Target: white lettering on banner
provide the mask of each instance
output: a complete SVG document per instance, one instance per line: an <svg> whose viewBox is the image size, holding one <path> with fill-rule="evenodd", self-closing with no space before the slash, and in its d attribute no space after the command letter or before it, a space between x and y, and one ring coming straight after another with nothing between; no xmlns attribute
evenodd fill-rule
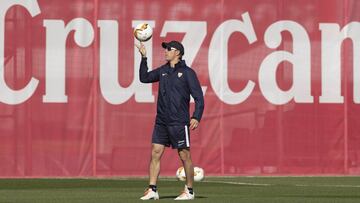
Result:
<svg viewBox="0 0 360 203"><path fill-rule="evenodd" d="M289 103L293 98L295 102L302 103L313 103L313 98L311 95L311 76L310 53L310 44L307 33L303 27L294 21L280 21L273 24L266 30L264 38L265 44L270 48L274 49L279 47L282 41L281 32L286 31L291 33L293 40L293 48L292 53L285 51L275 51L267 56L266 57L261 64L259 72L259 84L261 91L266 99L271 103L279 105ZM291 88L286 91L281 90L278 86L276 79L276 71L279 65L283 60L292 63L293 69L293 83Z"/></svg>
<svg viewBox="0 0 360 203"><path fill-rule="evenodd" d="M227 61L228 53L228 41L230 36L235 32L241 32L248 40L250 44L254 43L257 39L249 14L246 13L242 15L243 21L235 20L228 20L223 23L216 29L212 39L210 43L209 50L208 58L209 64L209 75L211 84L213 89L215 93L220 99L222 101L228 104L238 104L246 100L250 95L255 87L255 83L253 81L249 81L244 89L240 92L235 93L230 89L227 78L228 74L228 59Z"/></svg>
<svg viewBox="0 0 360 203"><path fill-rule="evenodd" d="M118 22L113 20L98 20L98 26L100 29L100 89L105 100L111 104L122 104L129 100L131 96L135 94L135 100L138 102L154 102L154 97L152 91L152 85L140 83L139 78L139 73L138 68L140 64L140 58L138 57L138 51L134 49L134 79L130 86L126 87L122 87L119 83L118 79L119 65L118 61L119 55L119 39ZM148 61L148 66L152 67L152 40L150 39L145 45L147 49ZM141 22L146 22L150 24L150 26L155 27L155 21L133 21L132 25L134 27Z"/></svg>
<svg viewBox="0 0 360 203"><path fill-rule="evenodd" d="M93 41L94 37L94 31L92 26L90 22L85 19L81 18L77 18L72 20L65 26L63 20L44 20L44 26L46 29L46 66L45 70L46 77L45 94L43 97L43 101L49 103L67 103L67 96L65 92L65 73L66 51L66 43L69 33L73 30L75 31L74 35L74 39L77 45L82 47L86 47L90 45Z"/></svg>
<svg viewBox="0 0 360 203"><path fill-rule="evenodd" d="M182 41L183 46L186 47L186 53L184 57L186 61L187 65L191 67L196 55L200 49L201 45L204 40L207 33L207 27L206 22L198 21L165 21L163 28L161 32L160 37L165 37L167 33L185 33L184 37ZM207 88L207 86L202 86L203 94L205 95ZM191 98L191 102L195 102L192 96Z"/></svg>
<svg viewBox="0 0 360 203"><path fill-rule="evenodd" d="M32 77L29 83L22 89L18 90L14 90L8 87L5 80L5 59L4 61L5 55L5 17L7 12L9 8L15 5L20 5L27 9L31 16L33 17L40 14L40 9L38 4L36 0L29 0L25 1L19 0L1 0L0 7L0 102L7 104L13 105L23 103L32 96L36 89L38 85L39 81Z"/></svg>
<svg viewBox="0 0 360 203"><path fill-rule="evenodd" d="M277 105L286 104L292 100L297 103L313 103L314 99L311 93L311 50L309 37L303 26L293 21L278 21L269 26L264 35L264 41L266 46L272 49L278 49L283 40L281 33L285 31L291 33L293 52L288 52L284 50L276 50L266 56L260 66L258 80L260 89L265 98L271 103ZM70 32L74 30L74 42L81 47L89 47L94 40L94 27L89 21L83 18L74 18L66 25L62 19L44 19L43 24L46 30L45 91L42 102L49 103L66 103L68 99L66 93L66 42ZM338 24L330 23L320 23L319 27L322 38L321 47L322 51L321 56L322 63L321 70L322 91L319 99L319 103L344 103L344 98L341 94L341 45L345 39L351 39L353 44L353 99L354 103L360 104L360 57L356 57L360 52L360 22L349 22L342 30ZM140 83L138 69L140 62L140 58L134 46L134 78L130 86L122 87L118 82L119 64L119 41L118 20L98 20L97 25L100 31L100 89L105 100L111 104L117 105L126 102L135 94L135 102L145 103L151 103L155 101L152 91L152 85ZM208 52L209 79L214 92L222 102L231 105L239 104L245 101L254 90L255 82L249 80L244 89L239 92L234 92L230 89L228 81L228 41L231 35L236 32L242 33L251 45L258 40L248 12L242 14L242 20L230 19L220 24L214 33L211 39ZM26 86L18 90L11 89L6 83L5 78L5 17L8 10L15 5L23 6L33 18L41 12L37 0L2 0L0 6L0 102L12 105L20 104L28 100L34 93L39 83L37 79L32 77ZM187 49L186 59L189 66L192 64L207 34L207 24L203 21L165 21L159 37L164 37L169 33L185 33L182 42ZM286 61L292 64L293 80L291 88L287 90L283 90L277 85L276 74L279 64ZM149 58L148 62L150 70L152 65L152 40L145 43ZM131 22L133 27L144 20L135 20ZM155 26L155 20L146 20L151 26ZM204 95L206 91L207 86L202 86Z"/></svg>
<svg viewBox="0 0 360 203"><path fill-rule="evenodd" d="M353 43L353 67L353 97L354 103L360 103L360 60L359 56L360 52L360 22L352 22L348 24L340 31L340 28L338 24L321 23L319 27L322 32L322 52L321 56L322 60L322 94L320 97L320 103L343 103L344 99L341 93L341 47L343 41L347 38L351 39Z"/></svg>

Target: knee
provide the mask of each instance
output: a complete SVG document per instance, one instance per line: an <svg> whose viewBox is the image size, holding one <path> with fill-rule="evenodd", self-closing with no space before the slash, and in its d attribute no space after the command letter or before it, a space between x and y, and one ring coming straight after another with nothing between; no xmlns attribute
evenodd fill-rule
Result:
<svg viewBox="0 0 360 203"><path fill-rule="evenodd" d="M152 151L152 159L155 160L153 159L157 160L160 159L162 152L162 150L161 149L153 148Z"/></svg>
<svg viewBox="0 0 360 203"><path fill-rule="evenodd" d="M184 161L191 161L191 159L190 152L188 151L182 150L181 149L178 153L181 160Z"/></svg>

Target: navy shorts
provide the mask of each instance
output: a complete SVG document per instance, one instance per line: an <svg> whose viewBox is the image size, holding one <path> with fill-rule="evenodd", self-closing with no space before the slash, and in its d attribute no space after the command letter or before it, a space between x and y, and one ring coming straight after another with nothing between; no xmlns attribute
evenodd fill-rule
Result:
<svg viewBox="0 0 360 203"><path fill-rule="evenodd" d="M190 139L189 128L187 125L179 126L168 126L159 124L155 124L155 125L152 136L152 143L156 144L160 144L165 146L168 147L171 145L173 149L177 149L188 148L190 147Z"/></svg>

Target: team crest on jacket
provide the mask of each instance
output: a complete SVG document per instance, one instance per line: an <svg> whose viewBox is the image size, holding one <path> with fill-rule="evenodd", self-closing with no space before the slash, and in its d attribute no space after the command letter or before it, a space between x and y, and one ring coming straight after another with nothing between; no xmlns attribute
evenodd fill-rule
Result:
<svg viewBox="0 0 360 203"><path fill-rule="evenodd" d="M184 73L178 72L178 77L180 78L183 74Z"/></svg>

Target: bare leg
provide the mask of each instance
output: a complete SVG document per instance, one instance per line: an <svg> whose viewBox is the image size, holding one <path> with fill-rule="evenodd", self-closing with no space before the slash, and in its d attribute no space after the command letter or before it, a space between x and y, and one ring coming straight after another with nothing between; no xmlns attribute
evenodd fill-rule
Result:
<svg viewBox="0 0 360 203"><path fill-rule="evenodd" d="M184 148L186 149L178 149L178 153L181 160L183 164L184 170L185 168L186 180L186 185L190 188L194 187L193 186L194 176L194 170L192 162L191 157L190 149L188 148Z"/></svg>
<svg viewBox="0 0 360 203"><path fill-rule="evenodd" d="M165 149L165 146L160 144L152 144L152 148L151 159L149 169L149 185L156 185L157 181L160 171L160 163L161 157Z"/></svg>

